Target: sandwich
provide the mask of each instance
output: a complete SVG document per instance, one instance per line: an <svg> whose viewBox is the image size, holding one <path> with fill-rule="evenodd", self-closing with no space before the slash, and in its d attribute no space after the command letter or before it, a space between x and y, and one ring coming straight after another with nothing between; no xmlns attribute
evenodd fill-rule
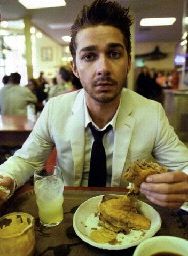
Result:
<svg viewBox="0 0 188 256"><path fill-rule="evenodd" d="M166 167L153 162L148 162L144 160L137 160L137 161L130 165L130 166L124 173L122 177L122 179L123 179L130 182L131 184L131 186L130 193L137 194L139 193L139 189L142 182L144 182L149 175L158 174L162 173L167 172L167 168Z"/></svg>

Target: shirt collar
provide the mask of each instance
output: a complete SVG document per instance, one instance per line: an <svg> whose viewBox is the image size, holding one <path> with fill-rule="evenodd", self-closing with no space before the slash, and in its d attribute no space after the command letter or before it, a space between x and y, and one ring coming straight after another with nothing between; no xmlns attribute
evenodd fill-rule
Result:
<svg viewBox="0 0 188 256"><path fill-rule="evenodd" d="M115 125L118 113L119 113L120 104L121 104L121 100L120 98L120 102L118 109L117 109L115 114L111 120L111 121L106 124L105 127L104 127L101 129L95 124L91 118L90 113L89 115L88 109L86 104L85 93L84 95L84 104L85 120L85 128L88 127L88 124L91 123L96 127L96 129L101 131L106 129L107 126L110 125L112 126L113 130L115 130Z"/></svg>

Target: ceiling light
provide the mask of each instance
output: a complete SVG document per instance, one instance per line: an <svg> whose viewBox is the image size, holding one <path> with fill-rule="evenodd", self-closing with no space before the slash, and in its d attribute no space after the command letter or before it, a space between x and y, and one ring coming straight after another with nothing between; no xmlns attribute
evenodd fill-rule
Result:
<svg viewBox="0 0 188 256"><path fill-rule="evenodd" d="M30 33L33 34L35 34L36 30L35 27L31 27L30 29Z"/></svg>
<svg viewBox="0 0 188 256"><path fill-rule="evenodd" d="M69 36L62 36L62 38L65 42L69 43L71 41L71 37Z"/></svg>
<svg viewBox="0 0 188 256"><path fill-rule="evenodd" d="M21 4L27 9L36 9L52 7L65 6L66 4L65 0L37 0L18 0L20 3Z"/></svg>
<svg viewBox="0 0 188 256"><path fill-rule="evenodd" d="M140 24L140 26L164 26L173 25L176 20L176 18L174 17L171 17L167 18L147 18L141 19Z"/></svg>
<svg viewBox="0 0 188 256"><path fill-rule="evenodd" d="M52 29L67 29L71 28L72 24L73 23L52 23L47 26L50 27Z"/></svg>
<svg viewBox="0 0 188 256"><path fill-rule="evenodd" d="M41 32L37 32L36 35L37 38L42 38L42 33Z"/></svg>

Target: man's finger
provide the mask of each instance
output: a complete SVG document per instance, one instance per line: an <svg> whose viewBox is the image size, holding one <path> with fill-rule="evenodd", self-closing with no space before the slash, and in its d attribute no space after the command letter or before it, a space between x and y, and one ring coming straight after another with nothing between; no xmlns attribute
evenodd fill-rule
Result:
<svg viewBox="0 0 188 256"><path fill-rule="evenodd" d="M161 201L151 196L146 196L146 198L150 201L155 204L163 207L174 208L178 209L179 208L182 206L182 202L171 202Z"/></svg>
<svg viewBox="0 0 188 256"><path fill-rule="evenodd" d="M181 171L171 171L173 172L168 172L164 173L151 175L146 178L146 182L161 183L165 183L163 182L170 183L185 181L188 182L188 175Z"/></svg>
<svg viewBox="0 0 188 256"><path fill-rule="evenodd" d="M184 182L171 183L167 183L169 184L162 182L164 183L151 183L143 182L140 187L140 192L145 193L147 191L155 192L161 194L181 194L185 193L188 194L188 182L186 182L182 181Z"/></svg>

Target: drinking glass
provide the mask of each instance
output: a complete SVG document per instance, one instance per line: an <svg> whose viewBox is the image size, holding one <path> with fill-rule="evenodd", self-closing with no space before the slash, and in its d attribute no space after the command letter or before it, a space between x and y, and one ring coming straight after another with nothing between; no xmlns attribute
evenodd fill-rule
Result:
<svg viewBox="0 0 188 256"><path fill-rule="evenodd" d="M63 199L64 184L61 173L58 170L58 168L55 168L51 173L47 172L43 170L41 171L36 171L34 174L34 189L36 197L36 199L40 221L42 225L49 227L58 225L63 219L63 205L64 197Z"/></svg>
<svg viewBox="0 0 188 256"><path fill-rule="evenodd" d="M0 219L0 255L3 256L34 256L35 252L35 244L36 244L34 227L35 225L33 216L27 213L23 212L13 212L2 216Z"/></svg>

